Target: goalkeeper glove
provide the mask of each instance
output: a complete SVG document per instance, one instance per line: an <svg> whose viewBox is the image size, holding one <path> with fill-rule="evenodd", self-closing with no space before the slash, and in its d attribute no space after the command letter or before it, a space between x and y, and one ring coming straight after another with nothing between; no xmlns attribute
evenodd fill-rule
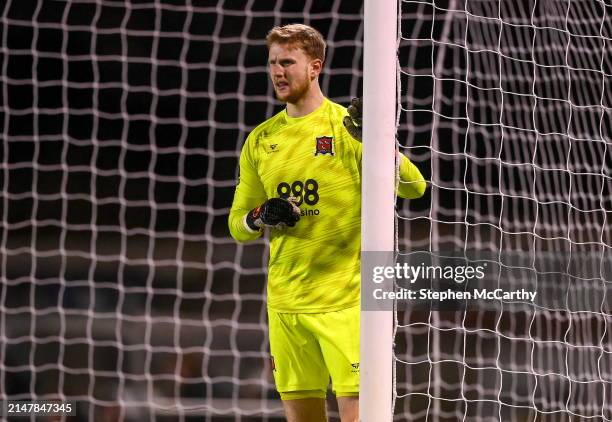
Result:
<svg viewBox="0 0 612 422"><path fill-rule="evenodd" d="M246 217L246 223L248 227L255 231L259 230L265 226L268 227L281 228L285 226L293 227L300 217L300 210L298 206L292 202L291 198L287 199L281 198L271 198L259 206L249 212Z"/></svg>
<svg viewBox="0 0 612 422"><path fill-rule="evenodd" d="M350 135L356 140L360 142L362 141L362 98L353 98L347 110L349 115L344 117L343 123Z"/></svg>

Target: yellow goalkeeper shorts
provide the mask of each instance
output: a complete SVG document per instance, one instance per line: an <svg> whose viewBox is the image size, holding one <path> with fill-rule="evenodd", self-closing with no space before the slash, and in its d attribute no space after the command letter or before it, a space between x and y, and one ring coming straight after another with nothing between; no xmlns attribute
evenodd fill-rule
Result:
<svg viewBox="0 0 612 422"><path fill-rule="evenodd" d="M272 367L277 389L283 400L314 397L325 397L331 377L332 388L336 396L356 396L359 391L359 354L360 306L355 306L340 311L310 314L300 314L278 313L268 309Z"/></svg>

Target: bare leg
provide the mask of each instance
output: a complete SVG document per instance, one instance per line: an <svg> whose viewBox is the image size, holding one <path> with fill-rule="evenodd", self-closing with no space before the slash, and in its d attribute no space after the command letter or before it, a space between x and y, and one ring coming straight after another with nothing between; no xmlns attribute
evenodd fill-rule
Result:
<svg viewBox="0 0 612 422"><path fill-rule="evenodd" d="M325 399L321 398L303 398L305 399L283 400L283 404L288 422L327 422L326 408Z"/></svg>
<svg viewBox="0 0 612 422"><path fill-rule="evenodd" d="M359 422L359 396L346 396L344 397L338 397L337 399L340 416L342 422Z"/></svg>

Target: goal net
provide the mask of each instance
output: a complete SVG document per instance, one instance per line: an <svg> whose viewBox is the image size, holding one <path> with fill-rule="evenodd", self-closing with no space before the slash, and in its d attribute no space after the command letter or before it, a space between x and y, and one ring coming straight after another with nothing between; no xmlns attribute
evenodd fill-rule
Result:
<svg viewBox="0 0 612 422"><path fill-rule="evenodd" d="M242 246L229 239L226 221L237 176L237 157L248 132L280 108L267 81L264 36L273 25L304 21L320 30L328 41L328 54L321 83L327 97L344 104L361 92L362 3L348 0L294 2L275 0L155 1L81 1L7 0L0 9L0 116L2 120L0 160L0 400L76 400L77 420L198 420L215 421L280 420L281 410L270 373L264 292L268 250L266 239ZM612 363L610 303L611 189L611 6L603 1L435 1L401 1L400 79L401 83L399 145L432 183L423 199L398 203L398 248L403 254L413 250L559 251L565 253L586 249L599 255L598 277L563 277L560 286L598 286L609 293L586 312L524 305L522 312L509 312L509 303L498 312L399 312L396 316L395 368L395 420L526 420L541 421L612 420Z"/></svg>
<svg viewBox="0 0 612 422"><path fill-rule="evenodd" d="M526 286L539 292L536 302L496 300L494 309L469 308L465 311L401 311L396 313L395 362L395 420L561 421L612 420L612 219L612 7L609 2L573 0L485 1L456 0L416 1L402 0L399 51L399 76L401 80L399 145L420 167L431 184L425 199L397 203L399 255L421 250L434 252L489 253L500 267L508 266L504 258L513 253L529 258L523 269L535 282ZM547 256L556 258L557 266L547 273L534 263ZM576 258L590 261L590 272L574 271ZM555 303L550 296L555 289L560 300Z"/></svg>
<svg viewBox="0 0 612 422"><path fill-rule="evenodd" d="M227 218L236 182L239 151L250 130L280 109L267 78L265 35L274 25L302 22L318 27L328 41L328 54L321 82L327 97L345 104L361 90L362 4L353 1L315 2L233 0L197 1L79 1L7 0L0 6L0 114L1 118L0 183L2 188L0 216L0 400L76 400L76 418L89 421L198 420L215 421L280 420L282 406L274 389L269 360L265 299L265 280L268 252L266 239L242 246L229 237Z"/></svg>

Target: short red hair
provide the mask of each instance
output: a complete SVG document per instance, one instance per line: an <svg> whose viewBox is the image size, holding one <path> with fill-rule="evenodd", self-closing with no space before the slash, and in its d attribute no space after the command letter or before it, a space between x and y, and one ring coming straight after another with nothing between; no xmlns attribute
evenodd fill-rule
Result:
<svg viewBox="0 0 612 422"><path fill-rule="evenodd" d="M325 54L326 44L320 32L310 26L302 24L290 24L283 26L277 26L271 29L266 38L267 47L269 48L274 43L284 45L291 44L303 49L307 55L314 59L320 59L323 63L325 59Z"/></svg>

